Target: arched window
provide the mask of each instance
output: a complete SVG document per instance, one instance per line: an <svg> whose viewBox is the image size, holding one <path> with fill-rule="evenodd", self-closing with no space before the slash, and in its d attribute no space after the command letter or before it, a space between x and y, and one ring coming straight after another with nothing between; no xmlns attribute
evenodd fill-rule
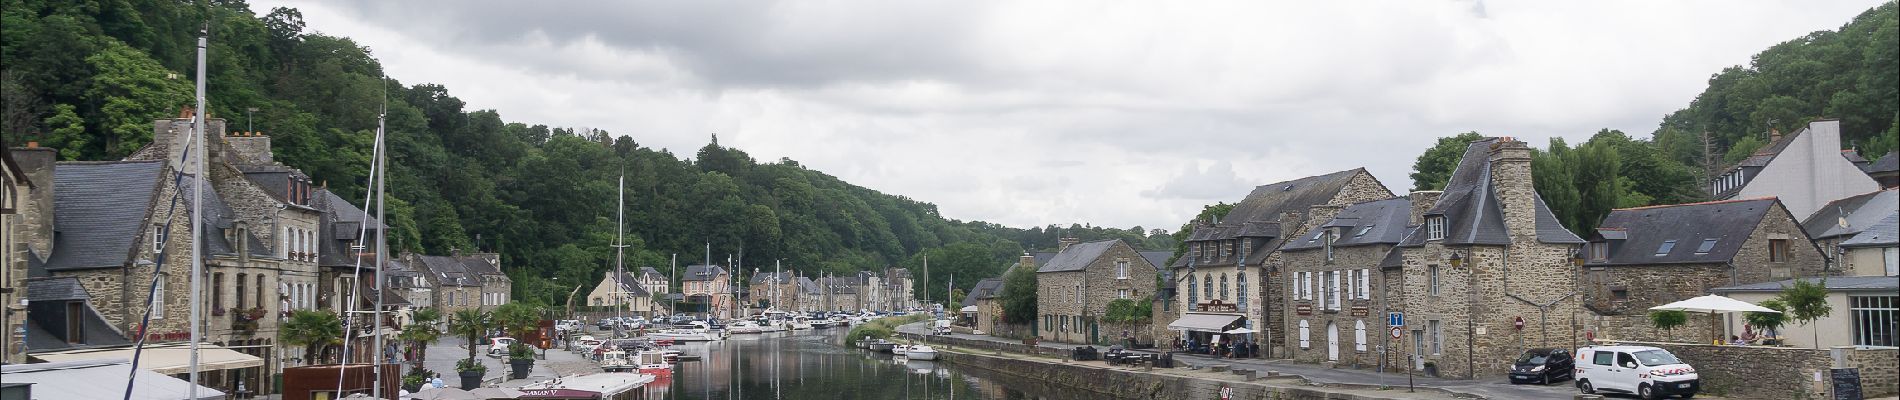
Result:
<svg viewBox="0 0 1900 400"><path fill-rule="evenodd" d="M1248 297L1247 290L1247 282L1245 272L1237 273L1235 280L1236 284L1236 303L1239 311L1245 314L1246 310Z"/></svg>
<svg viewBox="0 0 1900 400"><path fill-rule="evenodd" d="M1188 297L1188 301L1190 306L1199 302L1198 281L1194 279L1190 276L1187 280L1187 288L1186 292Z"/></svg>
<svg viewBox="0 0 1900 400"><path fill-rule="evenodd" d="M1228 299L1229 290L1228 281L1228 276L1224 273L1220 275L1219 284L1219 297L1224 300Z"/></svg>
<svg viewBox="0 0 1900 400"><path fill-rule="evenodd" d="M1212 275L1205 275L1203 278L1203 291L1202 296L1211 300L1216 298L1213 293L1214 284Z"/></svg>

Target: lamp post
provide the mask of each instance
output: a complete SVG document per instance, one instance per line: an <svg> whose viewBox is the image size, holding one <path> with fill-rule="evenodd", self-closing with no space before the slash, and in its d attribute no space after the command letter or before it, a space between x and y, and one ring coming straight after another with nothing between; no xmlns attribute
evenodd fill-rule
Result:
<svg viewBox="0 0 1900 400"><path fill-rule="evenodd" d="M252 113L259 110L258 108L254 107L247 107L246 111L247 121L247 132L254 132L252 121Z"/></svg>

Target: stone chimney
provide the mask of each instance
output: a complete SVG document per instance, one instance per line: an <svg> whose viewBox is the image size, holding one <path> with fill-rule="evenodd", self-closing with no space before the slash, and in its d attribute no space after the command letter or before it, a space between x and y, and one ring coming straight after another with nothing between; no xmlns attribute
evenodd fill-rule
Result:
<svg viewBox="0 0 1900 400"><path fill-rule="evenodd" d="M23 216L20 220L28 249L43 257L50 256L54 237L54 170L58 152L53 149L38 147L36 143L29 143L28 147L10 149L11 156L33 187L19 199L19 209L15 211Z"/></svg>
<svg viewBox="0 0 1900 400"><path fill-rule="evenodd" d="M1033 272L1037 269L1035 257L1029 253L1025 252L1021 257L1019 261L1019 266Z"/></svg>
<svg viewBox="0 0 1900 400"><path fill-rule="evenodd" d="M238 164L257 165L268 165L274 162L274 157L272 151L270 137L260 132L233 132L224 136L225 143L232 157L230 162Z"/></svg>
<svg viewBox="0 0 1900 400"><path fill-rule="evenodd" d="M1419 225L1423 224L1423 214L1427 211L1432 208L1442 195L1443 191L1415 191L1408 194L1408 198L1411 206L1408 222L1408 225Z"/></svg>
<svg viewBox="0 0 1900 400"><path fill-rule="evenodd" d="M1065 250L1072 245L1079 243L1079 239L1072 237L1067 237L1063 238L1058 238L1058 248L1057 252L1059 253Z"/></svg>
<svg viewBox="0 0 1900 400"><path fill-rule="evenodd" d="M450 253L451 257L460 257L461 253L459 247L455 247L451 246Z"/></svg>
<svg viewBox="0 0 1900 400"><path fill-rule="evenodd" d="M172 165L180 159L193 132L193 125L187 109L182 119L163 119L154 121L153 142L145 151L140 151L126 157L127 160L162 160L175 167L195 171L195 162L207 157L194 157L186 164ZM207 135L206 149L209 153L209 158L213 163L228 162L224 157L226 147L224 140L225 119L206 118L206 130L212 134Z"/></svg>
<svg viewBox="0 0 1900 400"><path fill-rule="evenodd" d="M1510 137L1500 137L1491 146L1489 153L1489 162L1491 170L1490 183L1499 203L1507 230L1514 236L1525 236L1530 237L1535 235L1535 211L1534 206L1537 196L1533 182L1530 151L1527 145Z"/></svg>
<svg viewBox="0 0 1900 400"><path fill-rule="evenodd" d="M1308 231L1311 227L1315 227L1324 224L1334 218L1334 217L1347 206L1341 205L1322 204L1309 207L1308 213L1309 217L1304 225L1298 232L1302 233Z"/></svg>

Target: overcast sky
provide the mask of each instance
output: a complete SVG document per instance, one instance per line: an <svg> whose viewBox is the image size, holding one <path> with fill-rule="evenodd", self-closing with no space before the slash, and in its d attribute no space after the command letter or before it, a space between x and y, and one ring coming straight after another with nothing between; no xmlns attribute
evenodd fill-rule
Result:
<svg viewBox="0 0 1900 400"><path fill-rule="evenodd" d="M1579 140L1604 127L1647 138L1664 114L1686 106L1714 73L1768 47L1816 30L1836 29L1880 1L1302 1L1298 2L808 1L553 2L511 1L356 1L295 2L311 31L350 37L373 51L393 77L407 84L440 83L475 109L496 109L510 122L605 129L688 157L713 134L765 162L787 157L865 187L937 204L945 218L990 221L1018 227L1075 222L1106 226L1175 229L1207 203L1237 201L1257 185L1364 166L1398 194L1410 188L1410 162L1437 137L1475 130L1492 136L1516 136L1541 147L1552 136ZM284 1L252 1L260 15Z"/></svg>

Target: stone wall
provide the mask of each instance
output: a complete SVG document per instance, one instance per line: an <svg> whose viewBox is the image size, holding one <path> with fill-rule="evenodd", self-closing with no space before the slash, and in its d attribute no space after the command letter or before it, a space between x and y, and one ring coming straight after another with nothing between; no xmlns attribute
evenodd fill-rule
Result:
<svg viewBox="0 0 1900 400"><path fill-rule="evenodd" d="M1252 382L1206 379L1198 377L1150 373L1130 369L1114 368L1094 364L1064 363L1031 358L947 352L941 354L942 360L974 375L1014 388L1040 389L1042 393L1029 393L1039 398L1076 399L1122 398L1131 399L1180 400L1221 399L1223 389L1231 389L1232 399L1321 400L1345 400L1402 398L1403 393L1394 393L1393 397L1360 395L1327 390L1321 387L1268 385L1261 381Z"/></svg>
<svg viewBox="0 0 1900 400"><path fill-rule="evenodd" d="M1341 286L1346 292L1338 309L1328 309L1327 304L1317 303L1317 295L1311 300L1289 298L1283 311L1287 318L1281 326L1290 334L1283 355L1298 361L1360 367L1376 366L1378 362L1378 346L1386 344L1388 328L1385 318L1388 309L1383 288L1387 286L1378 264L1392 245L1363 245L1335 248L1333 261L1325 261L1325 250L1317 248L1283 252L1288 262L1287 276L1294 277L1299 272L1309 272L1314 276L1313 289L1316 293L1324 287L1320 281L1326 271L1335 271L1343 277ZM1354 294L1358 282L1348 282L1352 272L1362 270L1369 274L1368 299L1358 299ZM1309 336L1307 346L1299 345L1300 322L1307 322ZM1328 324L1337 328L1339 344L1329 342ZM1358 342L1359 326L1364 328L1364 343ZM1297 278L1290 278L1283 286L1299 285ZM1337 346L1338 359L1329 359L1333 346ZM1298 311L1303 307L1308 311L1304 316ZM1328 298L1339 294L1328 293Z"/></svg>
<svg viewBox="0 0 1900 400"><path fill-rule="evenodd" d="M1782 203L1776 202L1736 254L1733 261L1736 271L1735 284L1745 284L1789 279L1799 277L1814 277L1832 274L1839 275L1838 271L1831 273L1827 269L1827 256L1808 237L1796 218L1789 213ZM1788 240L1789 257L1781 261L1770 261L1769 252L1771 239Z"/></svg>
<svg viewBox="0 0 1900 400"><path fill-rule="evenodd" d="M1889 396L1900 392L1900 387L1896 387L1895 365L1900 349L1856 349L1843 347L1836 350L1803 348L1748 346L1721 346L1698 344L1643 342L1621 342L1617 344L1653 346L1666 349L1696 369L1703 386L1703 393L1735 399L1828 399L1830 369L1838 366L1861 368L1863 394L1869 397ZM1836 364L1834 351L1842 352L1841 364ZM1822 382L1813 381L1816 373L1821 374Z"/></svg>
<svg viewBox="0 0 1900 400"><path fill-rule="evenodd" d="M1055 329L1043 329L1038 334L1042 339L1078 343L1104 343L1117 340L1121 329L1098 325L1095 321L1105 314L1108 303L1119 298L1122 290L1128 291L1128 298L1137 301L1155 293L1156 268L1131 247L1124 242L1117 241L1098 257L1090 262L1082 271L1038 273L1038 313L1056 318ZM1117 263L1128 262L1128 278L1122 279L1117 278ZM1077 287L1081 290L1082 299L1076 300ZM1060 321L1065 318L1069 321L1066 327Z"/></svg>

